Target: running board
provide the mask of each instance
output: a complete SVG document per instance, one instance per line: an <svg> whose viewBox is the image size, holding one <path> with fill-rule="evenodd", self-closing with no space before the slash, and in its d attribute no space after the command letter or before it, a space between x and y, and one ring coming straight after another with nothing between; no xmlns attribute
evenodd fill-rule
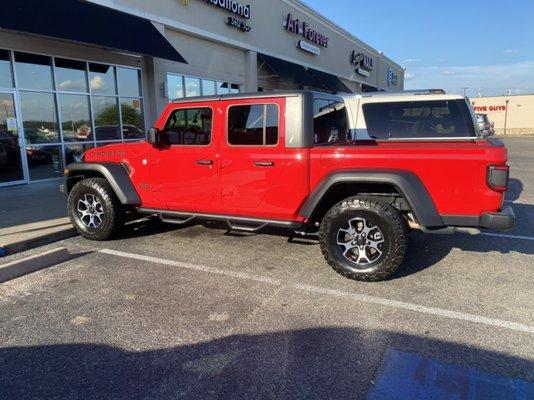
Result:
<svg viewBox="0 0 534 400"><path fill-rule="evenodd" d="M226 222L231 230L255 233L260 231L268 226L280 227L295 230L300 230L303 226L302 222L293 221L250 218L238 216L211 214L197 214L182 212L164 210L140 208L136 211L143 214L149 214L158 216L163 222L180 225L184 225L196 219L207 220L216 220Z"/></svg>

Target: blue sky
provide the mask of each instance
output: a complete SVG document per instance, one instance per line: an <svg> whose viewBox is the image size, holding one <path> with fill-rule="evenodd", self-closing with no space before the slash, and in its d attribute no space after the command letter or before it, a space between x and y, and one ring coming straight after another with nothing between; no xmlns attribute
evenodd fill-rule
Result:
<svg viewBox="0 0 534 400"><path fill-rule="evenodd" d="M443 88L450 92L462 93L462 87L469 87L468 95L499 95L510 89L513 94L534 93L534 0L450 0L443 2L420 0L395 1L391 0L360 1L350 0L303 0L309 5L378 50L382 50L386 55L406 68L406 89L429 88Z"/></svg>

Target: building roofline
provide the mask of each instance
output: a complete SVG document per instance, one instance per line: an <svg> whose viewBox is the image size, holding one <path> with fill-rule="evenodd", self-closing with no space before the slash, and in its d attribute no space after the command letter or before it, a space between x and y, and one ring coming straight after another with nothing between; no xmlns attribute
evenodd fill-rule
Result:
<svg viewBox="0 0 534 400"><path fill-rule="evenodd" d="M174 30L190 34L199 37L228 45L237 48L256 51L261 50L244 42L229 39L204 29L193 28L182 24L169 18L157 15L149 12L145 12L117 2L113 0L87 0L93 3L97 4L153 21ZM405 70L402 66L374 48L361 40L328 18L324 16L306 4L299 0L280 0L289 6L298 9L302 12L309 15L330 28L335 32L370 52L377 57L381 58L401 70ZM350 81L359 82L354 80L349 77L345 77Z"/></svg>

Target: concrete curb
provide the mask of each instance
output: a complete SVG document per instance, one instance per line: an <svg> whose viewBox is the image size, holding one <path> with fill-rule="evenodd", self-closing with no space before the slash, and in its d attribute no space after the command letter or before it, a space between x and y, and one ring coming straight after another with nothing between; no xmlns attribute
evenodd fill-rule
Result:
<svg viewBox="0 0 534 400"><path fill-rule="evenodd" d="M29 274L55 265L67 261L72 258L72 256L65 247L61 247L18 260L2 265L0 265L0 283L1 283Z"/></svg>
<svg viewBox="0 0 534 400"><path fill-rule="evenodd" d="M10 243L0 247L0 257L21 252L63 240L76 236L77 234L76 230L72 227L69 227L64 229L44 234Z"/></svg>

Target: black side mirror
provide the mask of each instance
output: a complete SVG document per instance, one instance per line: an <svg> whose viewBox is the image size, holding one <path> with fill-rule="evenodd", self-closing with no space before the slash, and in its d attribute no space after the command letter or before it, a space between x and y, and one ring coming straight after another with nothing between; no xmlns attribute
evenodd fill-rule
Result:
<svg viewBox="0 0 534 400"><path fill-rule="evenodd" d="M153 128L150 128L147 135L147 139L149 143L155 146L159 145L161 141L161 133L157 128L151 127Z"/></svg>

